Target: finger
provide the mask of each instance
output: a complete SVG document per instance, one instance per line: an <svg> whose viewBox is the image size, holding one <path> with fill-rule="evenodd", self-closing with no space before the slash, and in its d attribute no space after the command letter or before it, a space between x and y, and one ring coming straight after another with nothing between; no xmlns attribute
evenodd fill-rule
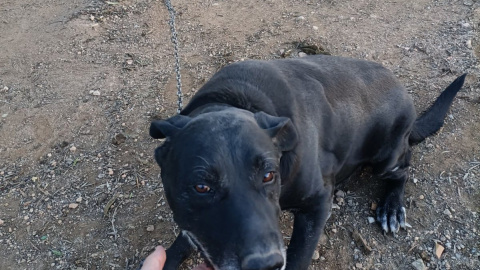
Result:
<svg viewBox="0 0 480 270"><path fill-rule="evenodd" d="M157 246L154 252L152 253L146 258L142 268L140 269L145 270L159 270L163 269L166 259L166 254L165 249L161 246Z"/></svg>

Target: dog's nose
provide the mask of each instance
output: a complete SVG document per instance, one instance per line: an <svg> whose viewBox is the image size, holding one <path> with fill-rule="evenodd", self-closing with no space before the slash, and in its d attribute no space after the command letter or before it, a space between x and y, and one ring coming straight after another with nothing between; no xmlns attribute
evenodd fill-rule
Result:
<svg viewBox="0 0 480 270"><path fill-rule="evenodd" d="M263 254L252 254L245 257L242 262L242 270L280 270L284 264L284 258L281 253L276 252L274 253L270 253L262 255Z"/></svg>

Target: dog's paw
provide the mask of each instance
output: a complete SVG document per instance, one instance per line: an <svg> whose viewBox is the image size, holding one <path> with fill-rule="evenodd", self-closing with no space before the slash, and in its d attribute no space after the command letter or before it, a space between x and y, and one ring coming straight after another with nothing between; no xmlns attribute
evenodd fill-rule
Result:
<svg viewBox="0 0 480 270"><path fill-rule="evenodd" d="M380 223L383 230L388 233L389 231L394 234L399 231L399 228L407 229L408 225L406 222L406 210L401 199L397 196L393 195L389 195L379 204L376 210L377 220Z"/></svg>

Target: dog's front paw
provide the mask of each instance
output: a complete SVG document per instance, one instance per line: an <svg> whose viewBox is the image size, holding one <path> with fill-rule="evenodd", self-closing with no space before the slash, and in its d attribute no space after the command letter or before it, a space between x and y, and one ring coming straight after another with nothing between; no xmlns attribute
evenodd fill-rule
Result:
<svg viewBox="0 0 480 270"><path fill-rule="evenodd" d="M406 229L407 225L406 220L406 210L401 199L398 195L392 194L388 194L384 200L380 202L376 210L377 220L380 223L383 230L388 233L390 231L395 234L401 228Z"/></svg>

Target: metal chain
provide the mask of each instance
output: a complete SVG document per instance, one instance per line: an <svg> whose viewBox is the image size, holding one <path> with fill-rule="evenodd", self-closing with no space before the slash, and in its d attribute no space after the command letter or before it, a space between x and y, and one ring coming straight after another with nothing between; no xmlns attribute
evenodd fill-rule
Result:
<svg viewBox="0 0 480 270"><path fill-rule="evenodd" d="M175 27L175 13L176 13L172 5L171 4L170 0L164 0L165 4L170 14L170 18L169 22L171 33L172 33L171 40L174 45L175 67L176 76L177 82L177 96L178 98L177 103L178 107L177 112L179 114L183 107L183 97L181 87L181 82L180 63L180 59L178 51L178 44L177 33Z"/></svg>

